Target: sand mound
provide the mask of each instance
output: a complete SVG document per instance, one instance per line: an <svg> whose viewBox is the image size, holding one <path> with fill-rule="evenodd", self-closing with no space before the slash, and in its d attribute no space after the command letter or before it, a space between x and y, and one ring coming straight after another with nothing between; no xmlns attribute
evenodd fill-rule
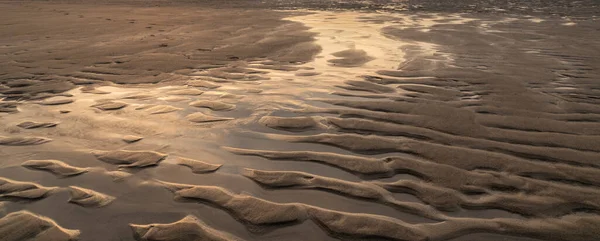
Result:
<svg viewBox="0 0 600 241"><path fill-rule="evenodd" d="M189 89L174 90L166 92L166 94L173 95L186 95L197 96L202 94L205 92L200 90L192 88L187 88Z"/></svg>
<svg viewBox="0 0 600 241"><path fill-rule="evenodd" d="M115 198L111 196L97 192L92 190L74 186L69 186L68 188L70 196L69 202L85 207L91 207L96 208L105 206L111 203Z"/></svg>
<svg viewBox="0 0 600 241"><path fill-rule="evenodd" d="M363 50L352 49L336 52L331 55L339 58L328 60L328 62L335 66L346 67L354 67L361 66L370 61L375 59L372 57L368 56L366 52Z"/></svg>
<svg viewBox="0 0 600 241"><path fill-rule="evenodd" d="M41 137L6 137L0 136L0 145L13 146L21 146L34 145L38 145L46 143L52 141L52 139Z"/></svg>
<svg viewBox="0 0 600 241"><path fill-rule="evenodd" d="M127 135L122 138L123 141L127 143L132 143L137 142L143 139L143 137L132 135Z"/></svg>
<svg viewBox="0 0 600 241"><path fill-rule="evenodd" d="M127 106L128 104L124 102L116 101L106 101L108 102L104 102L93 105L90 107L94 107L104 111L112 110L116 110L121 109Z"/></svg>
<svg viewBox="0 0 600 241"><path fill-rule="evenodd" d="M112 181L118 182L122 181L126 178L132 175L132 174L127 172L121 171L109 171L104 173L109 176L114 180Z"/></svg>
<svg viewBox="0 0 600 241"><path fill-rule="evenodd" d="M310 117L287 117L267 116L263 116L258 122L268 127L276 129L280 129L288 131L304 131L310 129L316 128L319 124L314 118Z"/></svg>
<svg viewBox="0 0 600 241"><path fill-rule="evenodd" d="M74 102L74 100L70 98L56 97L54 98L49 98L42 101L36 102L37 103L41 105L60 105L69 104Z"/></svg>
<svg viewBox="0 0 600 241"><path fill-rule="evenodd" d="M49 195L55 188L51 188L42 186L34 183L26 182L21 182L8 179L0 177L0 197L9 199L24 200L31 200L40 199L45 197Z"/></svg>
<svg viewBox="0 0 600 241"><path fill-rule="evenodd" d="M185 83L188 85L194 87L201 87L211 89L215 89L221 87L221 85L215 84L208 81L200 80L192 80Z"/></svg>
<svg viewBox="0 0 600 241"><path fill-rule="evenodd" d="M31 160L22 163L22 166L32 169L37 170L47 171L57 176L62 177L67 177L79 175L89 171L85 168L81 168L72 166L61 161L55 160Z"/></svg>
<svg viewBox="0 0 600 241"><path fill-rule="evenodd" d="M155 98L155 95L149 94L139 93L137 94L129 95L122 98L125 99L144 100L151 99Z"/></svg>
<svg viewBox="0 0 600 241"><path fill-rule="evenodd" d="M213 172L219 169L222 165L223 164L212 164L196 160L185 158L181 158L181 157L175 162L180 165L189 167L192 171L193 173L197 173L197 174Z"/></svg>
<svg viewBox="0 0 600 241"><path fill-rule="evenodd" d="M70 230L61 227L51 219L31 213L27 211L20 211L11 213L1 218L0 219L0 236L3 241L22 241L26 240L71 241L78 240L80 232L77 230Z"/></svg>
<svg viewBox="0 0 600 241"><path fill-rule="evenodd" d="M213 122L222 121L231 120L234 118L223 117L213 116L209 115L199 112L191 114L187 116L186 115L186 119L192 122L199 123Z"/></svg>
<svg viewBox="0 0 600 241"><path fill-rule="evenodd" d="M313 220L317 223L332 236L341 238L348 237L361 239L388 240L407 240L422 241L429 240L426 230L421 230L401 221L385 217L373 215L336 212L319 208L309 208L308 212Z"/></svg>
<svg viewBox="0 0 600 241"><path fill-rule="evenodd" d="M224 111L231 110L235 108L235 105L219 101L201 100L200 100L189 103L190 106L202 108L208 108L214 111Z"/></svg>
<svg viewBox="0 0 600 241"><path fill-rule="evenodd" d="M100 160L112 164L119 165L119 167L134 168L138 168L158 165L158 163L168 156L162 153L151 151L134 151L118 150L116 151L95 151L91 152Z"/></svg>
<svg viewBox="0 0 600 241"><path fill-rule="evenodd" d="M87 86L80 89L82 93L95 94L110 94L111 92L99 90L97 89L93 86Z"/></svg>
<svg viewBox="0 0 600 241"><path fill-rule="evenodd" d="M175 107L168 105L147 105L145 106L144 106L136 108L136 110L143 110L151 114L160 114L174 112L183 109Z"/></svg>
<svg viewBox="0 0 600 241"><path fill-rule="evenodd" d="M39 122L27 121L19 124L16 126L26 129L47 128L54 127L59 123L47 122Z"/></svg>
<svg viewBox="0 0 600 241"><path fill-rule="evenodd" d="M164 241L239 241L242 240L230 234L216 230L208 226L197 218L190 215L176 222L165 224L150 224L146 225L130 224L130 226L133 230L135 239L141 241L161 240Z"/></svg>

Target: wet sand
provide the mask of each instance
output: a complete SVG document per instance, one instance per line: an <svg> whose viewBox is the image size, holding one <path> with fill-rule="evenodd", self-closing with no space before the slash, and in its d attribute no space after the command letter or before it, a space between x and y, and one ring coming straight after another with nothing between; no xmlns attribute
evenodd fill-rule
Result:
<svg viewBox="0 0 600 241"><path fill-rule="evenodd" d="M497 13L479 13L283 10L256 8L220 8L192 5L57 4L0 2L0 229L2 240L441 240L597 240L600 236L600 86L600 45L598 17L588 15L578 17Z"/></svg>

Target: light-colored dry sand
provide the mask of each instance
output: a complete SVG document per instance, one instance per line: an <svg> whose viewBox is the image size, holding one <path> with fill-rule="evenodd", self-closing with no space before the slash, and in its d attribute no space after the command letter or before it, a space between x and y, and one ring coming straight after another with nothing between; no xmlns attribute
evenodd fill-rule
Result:
<svg viewBox="0 0 600 241"><path fill-rule="evenodd" d="M89 171L85 168L75 167L61 161L55 160L28 160L30 161L22 162L22 166L32 169L37 170L47 171L57 176L62 177L67 177L79 175Z"/></svg>
<svg viewBox="0 0 600 241"><path fill-rule="evenodd" d="M47 122L38 122L30 121L26 121L16 125L19 127L26 129L46 128L54 127L59 123Z"/></svg>
<svg viewBox="0 0 600 241"><path fill-rule="evenodd" d="M193 173L201 174L202 173L208 173L213 172L218 170L222 165L206 163L206 162L181 157L176 161L178 165L180 165L188 167L192 170Z"/></svg>
<svg viewBox="0 0 600 241"><path fill-rule="evenodd" d="M189 103L190 106L202 108L206 108L210 109L214 111L227 111L235 109L235 105L226 103L224 102L218 101L198 100L200 101L196 101Z"/></svg>
<svg viewBox="0 0 600 241"><path fill-rule="evenodd" d="M38 199L43 198L49 195L56 188L50 187L46 187L36 184L36 183L16 181L4 178L0 178L0 197L4 198L22 200L27 200Z"/></svg>
<svg viewBox="0 0 600 241"><path fill-rule="evenodd" d="M67 241L78 240L80 232L76 230L67 229L63 228L47 217L40 216L26 211L20 211L11 213L1 218L0 219L0 234L3 240L10 241L35 240L46 240Z"/></svg>
<svg viewBox="0 0 600 241"><path fill-rule="evenodd" d="M96 208L105 206L111 203L115 198L92 190L74 186L70 186L69 189L70 197L69 202L85 207L92 207Z"/></svg>
<svg viewBox="0 0 600 241"><path fill-rule="evenodd" d="M243 240L230 234L216 230L208 226L197 218L190 215L174 223L141 225L137 224L130 224L135 236L136 240L146 241L147 240L182 241L238 241Z"/></svg>
<svg viewBox="0 0 600 241"><path fill-rule="evenodd" d="M97 159L110 164L119 165L119 167L139 168L157 165L161 161L167 157L167 154L165 154L153 151L136 151L118 150L116 151L94 151L92 152Z"/></svg>

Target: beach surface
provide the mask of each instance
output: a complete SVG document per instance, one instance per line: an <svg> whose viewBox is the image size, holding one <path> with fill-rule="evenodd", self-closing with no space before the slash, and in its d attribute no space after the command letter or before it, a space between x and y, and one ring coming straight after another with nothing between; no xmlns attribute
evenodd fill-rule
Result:
<svg viewBox="0 0 600 241"><path fill-rule="evenodd" d="M551 4L507 4L494 6L470 0L452 4L433 1L321 1L265 1L259 2L239 1L186 1L120 1L93 3L82 1L44 2L36 1L0 1L0 236L3 241L40 240L195 240L291 240L476 240L491 241L512 240L591 241L600 239L600 14L595 1L555 1Z"/></svg>

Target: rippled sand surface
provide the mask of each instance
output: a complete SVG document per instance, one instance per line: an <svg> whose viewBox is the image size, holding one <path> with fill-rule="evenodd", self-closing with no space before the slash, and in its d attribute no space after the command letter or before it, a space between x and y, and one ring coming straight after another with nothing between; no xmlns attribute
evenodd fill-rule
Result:
<svg viewBox="0 0 600 241"><path fill-rule="evenodd" d="M124 4L59 4L5 2L0 4L0 229L0 240L497 240L600 240L600 57L599 18L593 15L565 15L509 13L498 10L492 13L454 13L439 11L278 10L255 8L219 8L190 5L135 6Z"/></svg>

